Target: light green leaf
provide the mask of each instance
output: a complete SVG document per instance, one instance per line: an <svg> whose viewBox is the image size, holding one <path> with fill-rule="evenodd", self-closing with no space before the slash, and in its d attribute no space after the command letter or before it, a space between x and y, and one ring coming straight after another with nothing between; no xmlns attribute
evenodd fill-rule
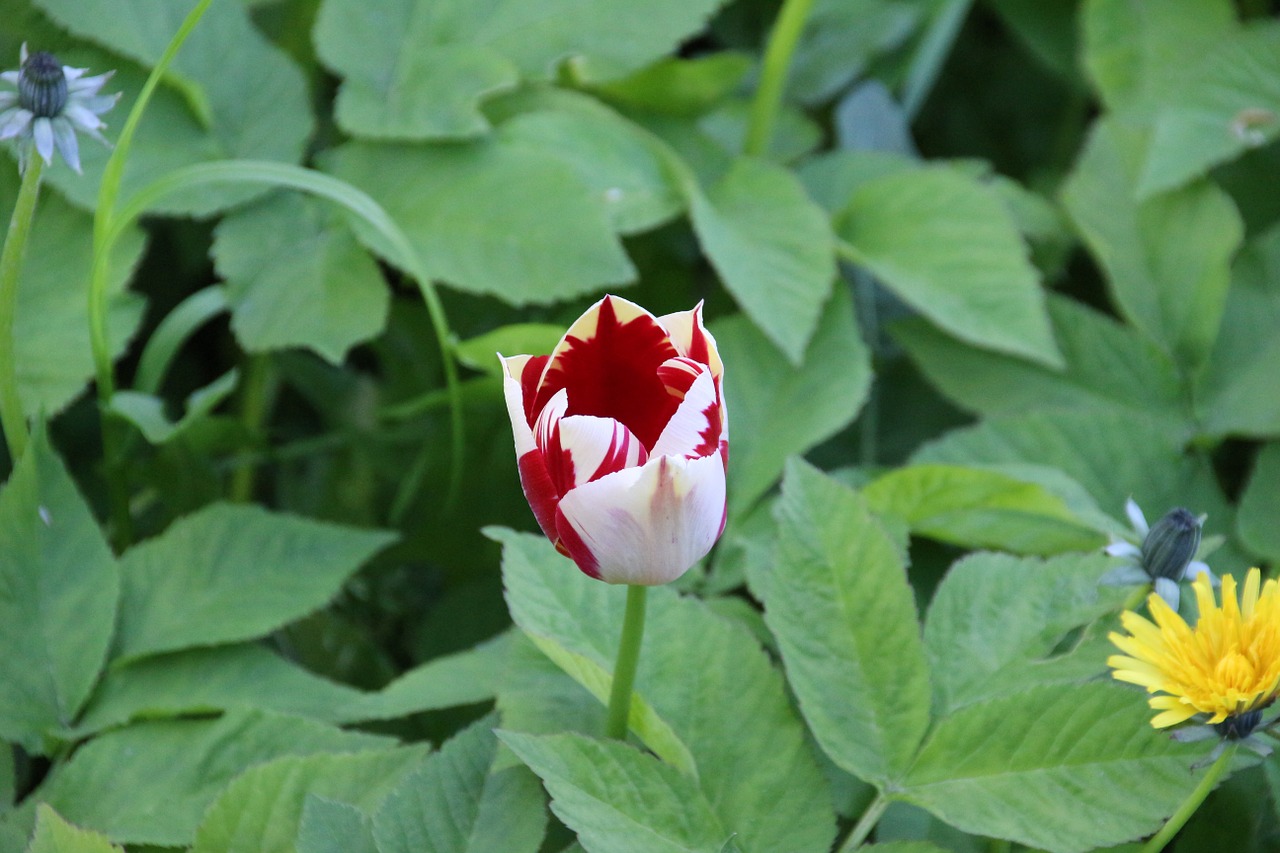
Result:
<svg viewBox="0 0 1280 853"><path fill-rule="evenodd" d="M566 825L577 832L585 849L620 853L719 853L731 835L723 826L693 779L621 742L595 740L576 734L537 736L502 731L501 738L543 781L552 797L552 810Z"/></svg>
<svg viewBox="0 0 1280 853"><path fill-rule="evenodd" d="M1143 202L1133 201L1143 143L1142 134L1114 120L1097 123L1078 164L1063 189L1062 200L1089 248L1104 269L1111 294L1124 317L1190 371L1200 368L1218 335L1230 277L1230 262L1243 237L1243 224L1231 199L1211 182L1200 181Z"/></svg>
<svg viewBox="0 0 1280 853"><path fill-rule="evenodd" d="M832 216L844 210L853 194L865 184L886 176L913 171L919 168L919 162L899 153L875 150L858 150L843 149L825 152L808 159L798 167L797 173L810 196Z"/></svg>
<svg viewBox="0 0 1280 853"><path fill-rule="evenodd" d="M504 375L498 355L508 356L520 354L530 354L534 355L550 353L565 333L564 327L556 324L536 323L517 323L503 326L458 343L454 350L460 362L469 368L498 376Z"/></svg>
<svg viewBox="0 0 1280 853"><path fill-rule="evenodd" d="M99 834L77 828L63 819L49 806L42 804L37 807L35 832L27 849L27 853L123 853L122 848L115 846L105 837Z"/></svg>
<svg viewBox="0 0 1280 853"><path fill-rule="evenodd" d="M905 797L967 832L1009 839L1056 853L1074 853L1129 840L1155 831L1199 781L1188 767L1209 748L1203 744L1179 744L1149 725L1150 712L1140 692L1103 683L1042 687L968 707L940 721L906 780Z"/></svg>
<svg viewBox="0 0 1280 853"><path fill-rule="evenodd" d="M579 179L577 171L553 155L526 144L491 139L467 143L403 146L350 143L332 151L322 162L338 177L357 185L378 201L404 230L424 264L428 275L468 292L492 294L513 305L559 301L631 281L636 274L612 230L606 203ZM389 251L375 241L374 247L386 258ZM362 239L372 239L361 229Z"/></svg>
<svg viewBox="0 0 1280 853"><path fill-rule="evenodd" d="M735 300L794 366L803 363L806 348L815 331L836 274L833 240L827 218L806 194L801 184L790 172L766 162L745 157L735 160L727 175L705 192L688 186L692 222L702 248Z"/></svg>
<svg viewBox="0 0 1280 853"><path fill-rule="evenodd" d="M779 164L791 164L818 149L823 141L823 128L799 107L783 102L777 112L767 148L759 155L763 160ZM698 120L698 127L721 146L725 152L737 157L745 154L746 142L751 118L752 102L745 95L729 99Z"/></svg>
<svg viewBox="0 0 1280 853"><path fill-rule="evenodd" d="M1067 633L1118 610L1128 594L1128 589L1100 586L1098 582L1117 562L1101 554L1086 555L1070 554L1044 561L978 552L955 563L939 585L930 604L924 635L933 683L935 710L942 715L974 702L1021 691L1040 683L1078 681L1104 672L1106 651L1086 661L1070 655L1054 655Z"/></svg>
<svg viewBox="0 0 1280 853"><path fill-rule="evenodd" d="M929 167L910 171L901 171L867 182L856 191L836 223L836 231L852 250L851 259L874 274L879 281L940 327L968 343L1031 360L1052 367L1062 367L1063 360L1054 341L1036 271L1030 263L1026 247L1005 205L994 191L950 167Z"/></svg>
<svg viewBox="0 0 1280 853"><path fill-rule="evenodd" d="M10 810L15 803L17 780L16 775L15 752L11 745L6 742L0 742L0 815Z"/></svg>
<svg viewBox="0 0 1280 853"><path fill-rule="evenodd" d="M492 730L498 718L492 713L457 734L406 777L389 793L374 816L374 833L379 853L536 853L542 843L546 823L544 798L536 778L524 768L513 767L490 773L499 744Z"/></svg>
<svg viewBox="0 0 1280 853"><path fill-rule="evenodd" d="M699 787L722 824L746 850L826 851L834 834L830 791L784 690L782 679L749 632L713 614L697 599L681 598L670 588L654 588L649 592L646 628L635 688L693 755ZM508 604L515 622L530 635L551 639L611 672L625 603L625 590L586 578L542 537L491 529L488 534L504 543L503 572Z"/></svg>
<svg viewBox="0 0 1280 853"><path fill-rule="evenodd" d="M815 738L838 766L882 787L902 778L928 725L929 679L913 597L899 553L858 495L800 461L789 464L775 514L780 525L775 567L766 591L766 622L777 637L789 680Z"/></svg>
<svg viewBox="0 0 1280 853"><path fill-rule="evenodd" d="M1064 371L1054 371L1026 361L972 347L950 338L919 319L896 324L891 332L936 387L959 406L982 415L1015 414L1038 410L1107 408L1124 410L1162 417L1174 424L1186 418L1182 385L1173 362L1159 348L1124 325L1072 299L1053 296L1047 302L1055 336L1067 361Z"/></svg>
<svg viewBox="0 0 1280 853"><path fill-rule="evenodd" d="M840 430L854 419L866 398L871 380L870 357L856 326L849 290L841 285L824 310L801 367L793 368L763 334L743 317L733 317L711 324L725 365L725 394L732 427L729 479L730 515L740 515L774 484L789 456L803 453Z"/></svg>
<svg viewBox="0 0 1280 853"><path fill-rule="evenodd" d="M0 685L0 739L18 743L33 754L45 754L50 745L45 740L53 731L71 725L95 683L110 644L121 586L116 564L95 519L41 428L37 430L12 475L0 490L0 616Z"/></svg>
<svg viewBox="0 0 1280 853"><path fill-rule="evenodd" d="M1085 550L1106 544L1101 536L1067 507L1063 500L1039 485L1019 480L995 471L954 466L920 465L894 469L866 486L863 493L869 507L878 514L890 514L904 519L915 534L966 547L994 548L1032 554L1053 554L1071 550Z"/></svg>
<svg viewBox="0 0 1280 853"><path fill-rule="evenodd" d="M517 631L513 639L508 668L499 686L496 707L500 712L504 729L539 734L569 731L603 731L605 722L605 707L581 685L576 682L546 656L523 632Z"/></svg>
<svg viewBox="0 0 1280 853"><path fill-rule="evenodd" d="M831 99L863 73L876 56L899 45L909 37L920 22L923 10L921 5L899 0L817 0L805 23L787 79L787 89L806 105L816 105Z"/></svg>
<svg viewBox="0 0 1280 853"><path fill-rule="evenodd" d="M379 853L372 832L372 818L365 812L349 804L314 794L308 794L304 800L297 841L297 853Z"/></svg>
<svg viewBox="0 0 1280 853"><path fill-rule="evenodd" d="M304 719L256 712L232 712L216 720L178 720L141 723L100 735L80 747L20 809L1 819L20 827L32 825L36 802L46 802L73 823L102 833L118 843L182 846L191 844L204 811L227 783L250 767L282 756L378 749L391 745L390 738L345 731Z"/></svg>
<svg viewBox="0 0 1280 853"><path fill-rule="evenodd" d="M121 558L122 595L116 653L121 660L167 651L255 638L316 610L332 598L344 582L361 564L392 540L391 533L354 529L266 511L258 507L218 504L180 519L161 535L132 549Z"/></svg>
<svg viewBox="0 0 1280 853"><path fill-rule="evenodd" d="M381 272L333 205L296 193L281 193L230 214L217 225L212 253L219 274L225 279L232 317L230 326L242 348L251 353L293 347L308 347L336 365L342 363L350 347L377 336L385 326L390 298Z"/></svg>
<svg viewBox="0 0 1280 853"><path fill-rule="evenodd" d="M286 756L252 767L230 782L210 805L197 831L192 853L294 853L307 798L316 796L352 805L364 811L372 810L428 754L428 745L347 753Z"/></svg>
<svg viewBox="0 0 1280 853"><path fill-rule="evenodd" d="M721 51L690 58L671 56L660 59L625 78L596 84L591 90L609 102L625 108L690 116L703 115L728 96L738 87L753 65L752 59L745 54L728 50Z"/></svg>
<svg viewBox="0 0 1280 853"><path fill-rule="evenodd" d="M1244 545L1274 564L1280 561L1280 518L1280 443L1272 442L1263 446L1255 458L1252 471L1239 504L1237 520L1237 533Z"/></svg>
<svg viewBox="0 0 1280 853"><path fill-rule="evenodd" d="M200 162L239 158L298 162L313 128L307 87L298 68L253 25L242 3L213 3L175 57L170 73L152 100L138 128L123 176L122 197L177 167ZM197 0L40 0L36 5L74 34L123 55L147 68L155 64ZM96 205L97 190L109 150L91 141L81 145L84 178L57 164L48 173L50 181L78 205L90 209ZM124 91L124 97L107 118L113 129L122 126L146 76L138 67L90 50L82 56L64 55L62 61L99 71L119 69L105 91ZM165 199L164 211L210 213L261 192L258 188L210 188Z"/></svg>
<svg viewBox="0 0 1280 853"><path fill-rule="evenodd" d="M135 426L152 445L164 444L184 433L192 426L205 420L237 387L239 378L238 371L233 369L207 385L191 393L187 398L184 412L177 422L171 421L167 414L165 401L152 394L130 391L118 391L112 395L108 409Z"/></svg>

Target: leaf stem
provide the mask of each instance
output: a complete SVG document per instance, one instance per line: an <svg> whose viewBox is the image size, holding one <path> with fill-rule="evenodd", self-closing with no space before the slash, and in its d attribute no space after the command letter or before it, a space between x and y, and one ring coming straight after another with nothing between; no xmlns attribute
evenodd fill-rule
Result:
<svg viewBox="0 0 1280 853"><path fill-rule="evenodd" d="M838 849L838 853L851 853L861 845L870 834L892 800L882 792L878 792L876 797L868 806L843 843Z"/></svg>
<svg viewBox="0 0 1280 853"><path fill-rule="evenodd" d="M1167 821L1160 831L1143 846L1140 853L1159 853L1182 828L1203 802L1225 773L1237 749L1237 744L1233 743L1227 746L1205 774L1197 786Z"/></svg>
<svg viewBox="0 0 1280 853"><path fill-rule="evenodd" d="M813 4L813 0L785 0L768 40L759 85L751 106L743 153L750 156L761 156L767 153L793 54Z"/></svg>
<svg viewBox="0 0 1280 853"><path fill-rule="evenodd" d="M18 385L15 327L19 282L27 242L37 203L43 160L33 150L28 157L0 259L0 420L11 461L14 466L25 451L28 435Z"/></svg>
<svg viewBox="0 0 1280 853"><path fill-rule="evenodd" d="M249 354L241 387L239 420L255 445L263 427L274 390L274 372L268 356L263 354ZM250 462L236 466L233 472L229 492L229 499L236 503L246 503L252 498L256 466Z"/></svg>
<svg viewBox="0 0 1280 853"><path fill-rule="evenodd" d="M605 736L616 739L625 739L627 735L632 692L643 636L648 586L628 585L627 590L627 600L618 654L615 666L606 720Z"/></svg>

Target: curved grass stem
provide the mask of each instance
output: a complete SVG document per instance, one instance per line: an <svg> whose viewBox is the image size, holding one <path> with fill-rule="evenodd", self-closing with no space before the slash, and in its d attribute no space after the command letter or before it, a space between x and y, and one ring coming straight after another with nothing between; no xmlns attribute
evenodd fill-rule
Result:
<svg viewBox="0 0 1280 853"><path fill-rule="evenodd" d="M43 160L33 153L28 159L0 258L0 421L11 460L14 466L25 451L28 435L18 385L15 327L19 284L25 250L38 199Z"/></svg>

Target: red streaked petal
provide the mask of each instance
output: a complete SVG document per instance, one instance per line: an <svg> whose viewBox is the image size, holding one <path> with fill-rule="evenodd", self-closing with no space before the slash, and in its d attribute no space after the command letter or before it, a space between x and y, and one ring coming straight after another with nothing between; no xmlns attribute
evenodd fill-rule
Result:
<svg viewBox="0 0 1280 853"><path fill-rule="evenodd" d="M699 376L708 371L707 366L687 357L676 357L666 361L658 369L658 376L663 382L669 393L678 400L683 400L685 395L689 388Z"/></svg>
<svg viewBox="0 0 1280 853"><path fill-rule="evenodd" d="M658 318L658 323L666 329L673 344L681 356L685 356L710 367L713 375L719 378L723 373L723 367L714 338L702 323L702 301L691 310L668 314Z"/></svg>
<svg viewBox="0 0 1280 853"><path fill-rule="evenodd" d="M526 422L532 426L538 413L534 406L537 396L538 383L551 356L527 356L527 361L522 366L520 378L524 401Z"/></svg>
<svg viewBox="0 0 1280 853"><path fill-rule="evenodd" d="M558 447L570 464L561 493L566 493L572 488L622 469L643 464L648 458L648 453L633 433L616 420L589 416L570 416L559 420ZM557 479L553 470L553 479Z"/></svg>
<svg viewBox="0 0 1280 853"><path fill-rule="evenodd" d="M518 460L518 468L522 487L527 500L542 531L553 542L557 542L557 531L556 516L560 495L551 479L543 454L536 449L520 456Z"/></svg>
<svg viewBox="0 0 1280 853"><path fill-rule="evenodd" d="M716 393L715 382L707 368L700 366L701 372L685 393L682 401L652 449L652 455L682 456L689 458L696 458L715 454L719 449L721 434L721 407Z"/></svg>
<svg viewBox="0 0 1280 853"><path fill-rule="evenodd" d="M500 358L504 368L504 397L513 433L517 458L536 448L535 439L526 414L529 397L522 387L519 377L531 357L522 355L509 358Z"/></svg>
<svg viewBox="0 0 1280 853"><path fill-rule="evenodd" d="M655 441L680 402L669 395L657 371L664 362L677 355L676 349L654 316L630 301L607 295L575 322L553 352L542 376L532 410L539 412L555 394L562 390L568 391L568 414L612 418L621 422L648 448Z"/></svg>

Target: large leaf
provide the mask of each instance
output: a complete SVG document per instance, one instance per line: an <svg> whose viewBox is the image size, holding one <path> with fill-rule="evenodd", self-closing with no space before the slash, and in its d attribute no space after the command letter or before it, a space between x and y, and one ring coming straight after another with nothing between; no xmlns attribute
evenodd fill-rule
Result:
<svg viewBox="0 0 1280 853"><path fill-rule="evenodd" d="M695 780L625 744L591 739L577 734L535 736L504 731L501 739L542 778L552 797L552 809L564 823L577 832L584 849L600 853L720 853L733 835L724 828Z"/></svg>
<svg viewBox="0 0 1280 853"><path fill-rule="evenodd" d="M758 329L741 316L713 322L712 326L725 367L725 392L732 430L729 476L729 502L733 516L747 510L776 480L789 456L806 451L845 427L857 415L869 391L871 375L868 351L859 334L847 288L841 286L825 309L801 367L792 367Z"/></svg>
<svg viewBox="0 0 1280 853"><path fill-rule="evenodd" d="M534 853L542 843L546 823L544 798L536 780L526 769L513 767L490 773L499 743L493 732L497 715L488 715L457 734L398 784L387 796L374 816L373 832L380 853Z"/></svg>
<svg viewBox="0 0 1280 853"><path fill-rule="evenodd" d="M580 180L577 170L556 156L526 142L489 139L464 144L386 145L353 142L336 149L323 161L334 174L373 195L404 230L430 275L469 292L493 294L513 305L562 300L633 280L635 272L613 233L605 200Z"/></svg>
<svg viewBox="0 0 1280 853"><path fill-rule="evenodd" d="M1024 690L1038 683L1079 681L1103 672L1106 652L1091 644L1089 657L1055 654L1067 633L1119 609L1129 590L1099 585L1100 578L1117 562L1102 555L1067 555L1043 561L982 552L962 559L952 566L931 599L924 638L931 669L936 711L943 714L973 702Z"/></svg>
<svg viewBox="0 0 1280 853"><path fill-rule="evenodd" d="M468 136L483 133L489 126L477 108L482 98L515 85L520 78L548 79L563 60L573 59L575 68L591 77L617 77L660 58L702 28L723 0L662 0L641 4L615 0L496 0L478 5L464 0L392 0L381 5L376 16L357 0L324 0L314 33L318 51L326 63L347 78L338 97L337 118L343 128L354 135L401 139Z"/></svg>
<svg viewBox="0 0 1280 853"><path fill-rule="evenodd" d="M1280 559L1280 526L1276 522L1280 515L1280 444L1274 442L1264 445L1256 457L1246 488L1240 499L1237 521L1237 532L1243 543L1252 551L1274 563Z"/></svg>
<svg viewBox="0 0 1280 853"><path fill-rule="evenodd" d="M254 27L243 4L213 3L176 56L165 82L152 100L138 129L124 173L122 192L124 196L177 167L207 161L243 158L298 162L313 126L305 81L296 67ZM40 0L36 5L71 32L148 67L155 64L197 0ZM84 179L62 166L52 167L49 180L78 205L92 209L108 149L88 140L81 147ZM120 69L106 91L124 91L124 96L109 118L114 127L122 125L146 76L138 68L95 52L61 58L100 71ZM166 197L164 210L210 213L261 190L238 187L209 189Z"/></svg>
<svg viewBox="0 0 1280 853"><path fill-rule="evenodd" d="M37 809L35 832L26 853L123 853L122 848L112 845L108 839L99 834L79 829L68 823L47 805L42 804Z"/></svg>
<svg viewBox="0 0 1280 853"><path fill-rule="evenodd" d="M1209 750L1205 744L1180 744L1149 726L1150 711L1140 692L1103 683L1041 687L966 708L940 721L907 778L904 795L955 826L972 833L1010 839L1055 853L1074 853L1121 842L1154 832L1199 781L1188 767Z"/></svg>
<svg viewBox="0 0 1280 853"><path fill-rule="evenodd" d="M829 791L801 725L785 694L782 678L748 632L710 612L703 603L661 587L652 589L635 688L687 748L695 763L697 783L723 827L734 833L744 849L804 851L828 849L834 832ZM624 607L625 590L589 579L552 548L545 538L495 530L490 533L504 543L503 569L509 607L516 623L533 637L546 637L612 671Z"/></svg>
<svg viewBox="0 0 1280 853"><path fill-rule="evenodd" d="M321 797L369 810L376 806L412 768L420 764L429 749L426 745L336 754L294 755L253 766L228 784L208 808L197 831L192 853L293 853L308 797Z"/></svg>
<svg viewBox="0 0 1280 853"><path fill-rule="evenodd" d="M126 552L121 565L122 587L120 623L116 647L118 657L127 659L154 653L255 638L306 615L326 604L362 563L392 540L390 533L354 529L268 512L256 506L214 505L176 521L165 533Z"/></svg>
<svg viewBox="0 0 1280 853"><path fill-rule="evenodd" d="M297 842L297 853L379 853L372 834L372 819L367 813L352 805L317 795L309 793L304 801L299 827Z"/></svg>
<svg viewBox="0 0 1280 853"><path fill-rule="evenodd" d="M143 723L103 734L82 746L16 811L0 818L0 823L30 828L36 803L46 802L74 824L103 833L120 843L183 846L190 844L206 809L226 784L251 766L283 756L378 749L391 743L387 738L341 730L298 718L252 712L235 712L216 720L159 721Z"/></svg>
<svg viewBox="0 0 1280 853"><path fill-rule="evenodd" d="M803 363L807 345L813 335L836 272L833 240L827 218L806 194L800 182L786 170L759 160L739 157L721 180L704 192L691 186L690 208L693 225L703 249L725 285L751 319L795 366Z"/></svg>
<svg viewBox="0 0 1280 853"><path fill-rule="evenodd" d="M295 194L281 194L234 212L218 224L212 252L219 273L225 278L233 332L246 352L260 352L289 347L307 347L339 365L350 348L379 334L386 323L390 297L377 264L359 244L345 221L331 205Z"/></svg>
<svg viewBox="0 0 1280 853"><path fill-rule="evenodd" d="M800 461L789 465L778 506L779 536L775 567L765 595L766 622L777 637L790 684L816 739L838 766L881 786L901 780L929 723L929 679L913 595L897 548L876 522L865 502L855 493Z"/></svg>
<svg viewBox="0 0 1280 853"><path fill-rule="evenodd" d="M854 193L837 222L837 232L853 250L853 259L874 274L878 280L944 330L969 343L1058 368L1064 363L1053 339L1036 271L1029 261L1027 249L1006 207L994 192L954 169L934 167L896 172L864 183Z"/></svg>
<svg viewBox="0 0 1280 853"><path fill-rule="evenodd" d="M1230 262L1243 237L1243 226L1233 202L1221 189L1204 180L1141 202L1132 199L1142 155L1142 133L1111 119L1096 124L1081 158L1063 190L1063 202L1090 249L1104 269L1111 293L1125 318L1176 359L1188 373L1200 368L1217 336L1230 278Z"/></svg>
<svg viewBox="0 0 1280 853"><path fill-rule="evenodd" d="M113 629L120 586L116 564L94 518L40 429L0 494L0 608L0 684L0 739L21 743L28 751L43 755L49 746L44 739L54 731L71 725L92 688L105 659Z"/></svg>
<svg viewBox="0 0 1280 853"><path fill-rule="evenodd" d="M899 0L818 0L806 20L787 79L788 90L804 102L811 105L829 100L864 72L877 55L898 45L910 35L922 16L923 8L916 4Z"/></svg>

